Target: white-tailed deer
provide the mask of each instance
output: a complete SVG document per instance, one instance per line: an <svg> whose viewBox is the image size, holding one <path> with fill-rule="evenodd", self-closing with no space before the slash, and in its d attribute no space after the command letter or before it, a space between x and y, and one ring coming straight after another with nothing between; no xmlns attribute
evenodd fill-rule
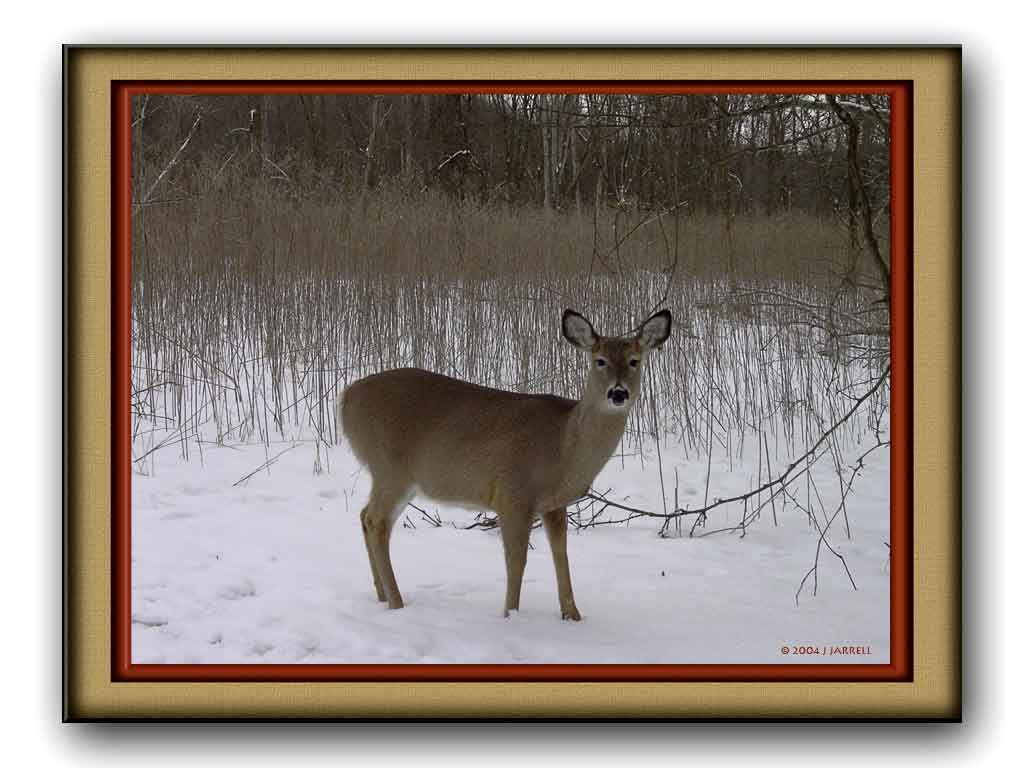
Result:
<svg viewBox="0 0 1024 768"><path fill-rule="evenodd" d="M391 564L389 542L393 524L413 496L420 492L436 500L473 508L487 508L496 511L504 545L507 576L505 611L518 610L529 537L534 518L541 515L552 549L562 618L581 619L574 601L566 551L566 506L584 494L614 451L624 431L628 412L640 394L645 355L665 342L671 331L671 312L664 310L645 320L636 336L609 339L599 336L585 317L569 309L562 316L562 333L570 343L590 353L590 368L583 397L578 401L551 395L530 395L492 389L417 369L400 369L372 375L351 384L338 399L340 422L355 454L372 475L372 488L361 522L377 597L391 608L402 608L403 602Z"/></svg>

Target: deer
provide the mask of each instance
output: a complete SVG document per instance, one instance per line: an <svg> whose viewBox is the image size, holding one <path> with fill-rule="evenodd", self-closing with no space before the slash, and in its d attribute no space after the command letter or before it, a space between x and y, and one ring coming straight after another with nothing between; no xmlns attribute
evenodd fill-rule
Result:
<svg viewBox="0 0 1024 768"><path fill-rule="evenodd" d="M647 353L662 346L671 334L672 316L667 308L647 318L634 335L607 338L598 334L585 316L566 308L561 319L561 333L570 344L589 353L589 368L582 396L578 401L554 395L524 394L486 387L417 368L396 369L367 376L350 384L337 399L337 416L356 459L370 472L372 488L360 519L377 599L395 610L405 606L390 560L390 539L393 527L409 501L418 494L463 508L491 510L496 514L504 550L506 570L505 617L518 610L531 530L537 517L542 519L552 553L562 619L578 621L582 618L574 599L567 554L567 506L587 494L596 476L612 456L624 432L629 412L639 397Z"/></svg>

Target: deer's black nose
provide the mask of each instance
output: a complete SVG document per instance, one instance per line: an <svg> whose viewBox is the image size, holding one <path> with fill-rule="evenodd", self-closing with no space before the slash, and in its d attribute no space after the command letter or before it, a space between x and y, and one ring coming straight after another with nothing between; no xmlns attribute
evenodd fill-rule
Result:
<svg viewBox="0 0 1024 768"><path fill-rule="evenodd" d="M622 405L629 397L629 392L625 388L619 387L614 387L608 391L608 398L617 406Z"/></svg>

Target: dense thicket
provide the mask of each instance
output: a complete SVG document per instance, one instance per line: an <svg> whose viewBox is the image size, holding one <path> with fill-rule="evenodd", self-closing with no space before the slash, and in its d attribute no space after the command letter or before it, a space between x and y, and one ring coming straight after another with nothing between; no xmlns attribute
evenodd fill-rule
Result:
<svg viewBox="0 0 1024 768"><path fill-rule="evenodd" d="M728 214L771 213L795 209L821 215L845 207L848 197L847 150L843 125L823 97L810 95L461 94L349 95L289 95L137 96L134 106L135 185L135 202L150 204L203 194L215 184L259 174L299 192L356 194L394 183L409 191L431 189L481 202L580 210L597 202L613 207L664 210L683 203L693 210ZM875 210L883 210L888 190L888 97L859 95L840 98L860 120L859 153ZM187 136L187 161L175 164L156 185L157 178Z"/></svg>

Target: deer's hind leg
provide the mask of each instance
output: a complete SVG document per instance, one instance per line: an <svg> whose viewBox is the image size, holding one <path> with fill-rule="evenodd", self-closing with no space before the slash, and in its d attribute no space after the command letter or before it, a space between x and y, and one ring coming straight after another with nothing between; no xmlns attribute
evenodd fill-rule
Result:
<svg viewBox="0 0 1024 768"><path fill-rule="evenodd" d="M375 561L374 546L372 541L371 530L374 530L374 524L371 517L371 507L369 503L361 510L360 521L374 585L378 600L381 602L386 602L387 598L381 582L377 566Z"/></svg>
<svg viewBox="0 0 1024 768"><path fill-rule="evenodd" d="M393 570L390 555L390 537L395 522L414 493L414 489L411 483L381 483L375 478L369 502L361 514L361 522L378 600L388 602L389 608L395 609L402 608L404 604Z"/></svg>

